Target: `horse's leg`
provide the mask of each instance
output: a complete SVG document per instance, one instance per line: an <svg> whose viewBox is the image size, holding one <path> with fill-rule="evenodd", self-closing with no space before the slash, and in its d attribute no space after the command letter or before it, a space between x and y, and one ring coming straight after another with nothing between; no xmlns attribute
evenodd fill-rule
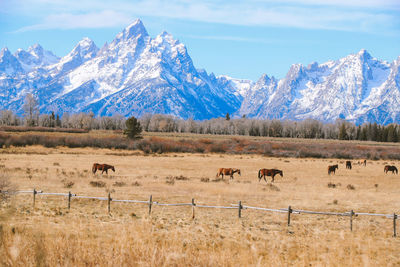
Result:
<svg viewBox="0 0 400 267"><path fill-rule="evenodd" d="M274 178L275 174L274 174L270 177L272 177L272 179L271 183L274 182Z"/></svg>

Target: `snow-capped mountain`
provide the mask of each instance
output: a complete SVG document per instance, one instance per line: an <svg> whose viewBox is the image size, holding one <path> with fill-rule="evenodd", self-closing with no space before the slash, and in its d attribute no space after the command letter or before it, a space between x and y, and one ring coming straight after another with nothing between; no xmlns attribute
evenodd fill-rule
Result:
<svg viewBox="0 0 400 267"><path fill-rule="evenodd" d="M279 81L263 76L245 95L239 114L245 114L251 117L302 120L308 118L312 118L324 121L333 121L339 118L359 123L368 122L377 122L387 124L393 122L400 122L399 58L391 64L384 62L372 57L365 49L336 61L331 61L320 65L313 63L306 67L299 64L292 65L285 78Z"/></svg>
<svg viewBox="0 0 400 267"><path fill-rule="evenodd" d="M34 45L26 51L20 49L13 55L6 47L0 51L0 109L10 109L22 114L21 108L27 93L32 93L38 98L41 112L45 113L53 111L61 115L65 112L92 112L96 115L106 115L121 114L125 116L140 116L146 113L156 113L169 114L183 118L206 119L224 116L228 113L238 116L301 120L307 118L313 118L325 121L333 121L340 118L360 123L369 121L381 123L400 122L400 73L400 57L392 63L383 62L371 56L364 50L341 59L321 64L313 63L308 66L296 64L291 67L285 78L279 80L264 74L257 82L233 78L223 75L217 77L201 69L196 69L185 46L165 31L154 38L150 37L141 21L137 20L117 34L113 41L99 49L90 38L83 38L66 56L59 58L39 45Z"/></svg>
<svg viewBox="0 0 400 267"><path fill-rule="evenodd" d="M0 75L3 76L15 76L24 71L21 64L16 57L12 55L8 48L3 48L0 52Z"/></svg>
<svg viewBox="0 0 400 267"><path fill-rule="evenodd" d="M57 63L60 59L52 53L52 52L44 50L39 44L36 44L28 48L28 52L22 49L18 49L15 54L15 57L18 59L22 66L25 72L29 72L36 68L44 67L50 65Z"/></svg>
<svg viewBox="0 0 400 267"><path fill-rule="evenodd" d="M214 75L195 68L185 46L165 31L155 38L151 38L140 20L136 20L115 37L111 43L105 45L99 50L90 39L85 38L67 55L54 64L46 67L47 72L31 72L19 76L14 85L17 90L8 94L8 101L0 101L1 108L10 108L16 110L21 106L26 92L33 92L40 100L40 111L45 112L54 111L58 113L69 112L92 112L96 115L110 115L118 113L127 116L140 116L146 113L159 113L170 114L184 118L202 119L223 116L228 112L233 114L239 107L242 99L240 95L235 94L235 88L230 85L222 86ZM0 81L0 95L6 95L10 87L12 75Z"/></svg>

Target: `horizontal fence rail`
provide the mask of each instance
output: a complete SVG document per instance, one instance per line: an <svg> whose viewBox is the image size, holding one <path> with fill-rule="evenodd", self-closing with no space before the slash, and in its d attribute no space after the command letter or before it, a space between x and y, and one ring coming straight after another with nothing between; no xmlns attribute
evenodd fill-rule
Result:
<svg viewBox="0 0 400 267"><path fill-rule="evenodd" d="M192 206L192 218L195 218L195 208L233 209L237 209L239 218L241 218L241 210L253 210L283 213L287 213L287 224L290 225L291 214L308 214L317 215L346 216L350 218L350 229L352 232L353 224L353 216L371 216L384 217L393 219L393 236L397 237L396 228L396 221L398 217L397 213L389 214L374 213L347 211L349 212L335 212L313 211L297 209L292 209L291 207L278 209L250 206L242 205L241 201L237 204L230 204L230 206L224 206L200 204L196 204L193 198L191 203L162 203L152 200L152 196L151 194L149 200L131 200L115 199L111 198L111 194L109 192L107 197L86 196L69 193L60 193L46 192L34 189L32 190L8 191L0 190L0 194L33 194L33 207L35 207L36 195L61 196L68 197L68 209L70 209L71 200L74 198L79 199L91 199L104 201L108 201L108 211L110 214L111 208L110 203L113 202L145 204L149 206L149 216L151 212L153 205L162 206Z"/></svg>

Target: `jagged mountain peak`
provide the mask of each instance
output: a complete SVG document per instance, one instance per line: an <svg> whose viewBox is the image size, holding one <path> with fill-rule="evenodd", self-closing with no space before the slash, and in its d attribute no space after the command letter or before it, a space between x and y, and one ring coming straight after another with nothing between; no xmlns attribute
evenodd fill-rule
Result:
<svg viewBox="0 0 400 267"><path fill-rule="evenodd" d="M80 56L81 57L87 59L93 58L99 50L99 49L94 42L90 38L86 37L83 38L83 39L78 42L78 43L71 52L70 54L79 54Z"/></svg>
<svg viewBox="0 0 400 267"><path fill-rule="evenodd" d="M51 52L46 50L39 44L34 44L27 49L27 51L20 49L17 50L14 55L19 61L26 72L29 72L36 69L45 67L56 63L59 61L59 57L58 57Z"/></svg>
<svg viewBox="0 0 400 267"><path fill-rule="evenodd" d="M148 36L147 30L140 19L136 19L135 21L125 28L124 28L122 32L119 33L116 37L117 40L128 40L132 38L137 38L141 36L144 37Z"/></svg>
<svg viewBox="0 0 400 267"><path fill-rule="evenodd" d="M84 47L89 47L93 45L95 45L94 41L88 37L85 37L81 39L78 43L79 46Z"/></svg>
<svg viewBox="0 0 400 267"><path fill-rule="evenodd" d="M87 61L94 58L98 54L99 49L91 39L87 37L85 37L77 43L73 49L56 64L52 66L53 74L59 75L70 71L80 66Z"/></svg>
<svg viewBox="0 0 400 267"><path fill-rule="evenodd" d="M0 76L3 74L7 76L12 76L20 74L24 72L20 62L18 60L10 51L7 47L4 47L0 52Z"/></svg>
<svg viewBox="0 0 400 267"><path fill-rule="evenodd" d="M371 56L367 50L363 48L361 49L360 50L357 54L358 55L364 57L371 57Z"/></svg>
<svg viewBox="0 0 400 267"><path fill-rule="evenodd" d="M177 49L179 49L181 53L186 53L186 48L184 44L180 43L180 41L176 39L174 39L173 35L165 31L163 31L163 32L155 37L152 41L153 44L157 46L162 46L170 50L173 47L177 47Z"/></svg>
<svg viewBox="0 0 400 267"><path fill-rule="evenodd" d="M265 73L263 74L262 74L260 78L259 78L257 82L269 83L268 82L272 79Z"/></svg>
<svg viewBox="0 0 400 267"><path fill-rule="evenodd" d="M0 52L0 57L4 57L7 56L12 55L9 49L7 48L9 47L5 47L1 49Z"/></svg>
<svg viewBox="0 0 400 267"><path fill-rule="evenodd" d="M33 45L28 48L28 52L32 53L30 54L36 54L34 55L41 56L39 55L43 54L43 47L39 44L35 44Z"/></svg>

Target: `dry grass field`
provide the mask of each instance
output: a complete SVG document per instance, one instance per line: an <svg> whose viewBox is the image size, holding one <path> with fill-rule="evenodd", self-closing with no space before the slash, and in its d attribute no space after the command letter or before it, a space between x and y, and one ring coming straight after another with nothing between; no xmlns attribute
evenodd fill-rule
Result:
<svg viewBox="0 0 400 267"><path fill-rule="evenodd" d="M212 209L196 208L196 218L192 219L192 207L175 207L153 206L152 215L148 216L148 206L144 204L121 203L111 202L111 215L107 211L107 201L80 199L73 199L68 211L66 197L37 195L34 209L31 195L18 194L2 205L0 212L0 263L5 266L208 266L400 266L400 237L392 238L392 220L387 218L360 216L354 218L352 233L349 229L349 218L323 215L292 214L291 225L287 227L287 214L243 209L241 220L236 209ZM388 160L368 161L367 166L354 165L352 170L345 169L345 161L336 159L271 158L260 155L232 155L212 153L197 154L189 153L146 154L136 151L86 148L46 148L39 146L2 148L0 155L0 172L19 190L30 190L34 188L47 192L74 193L80 195L106 197L109 191L114 199L148 200L151 194L154 201L165 203L189 203L193 197L198 204L231 206L241 200L244 205L273 208L291 208L319 211L348 211L386 213L400 213L400 175L384 174L383 169L386 164L400 165L398 161ZM276 176L274 185L258 181L257 174L259 168L276 168L284 170L284 177ZM241 168L241 176L235 174L234 180L218 180L215 176L219 167ZM113 164L117 172L109 171L108 175L92 174L91 167L94 162ZM327 165L340 164L335 176L327 174ZM330 182L336 187L327 187Z"/></svg>

